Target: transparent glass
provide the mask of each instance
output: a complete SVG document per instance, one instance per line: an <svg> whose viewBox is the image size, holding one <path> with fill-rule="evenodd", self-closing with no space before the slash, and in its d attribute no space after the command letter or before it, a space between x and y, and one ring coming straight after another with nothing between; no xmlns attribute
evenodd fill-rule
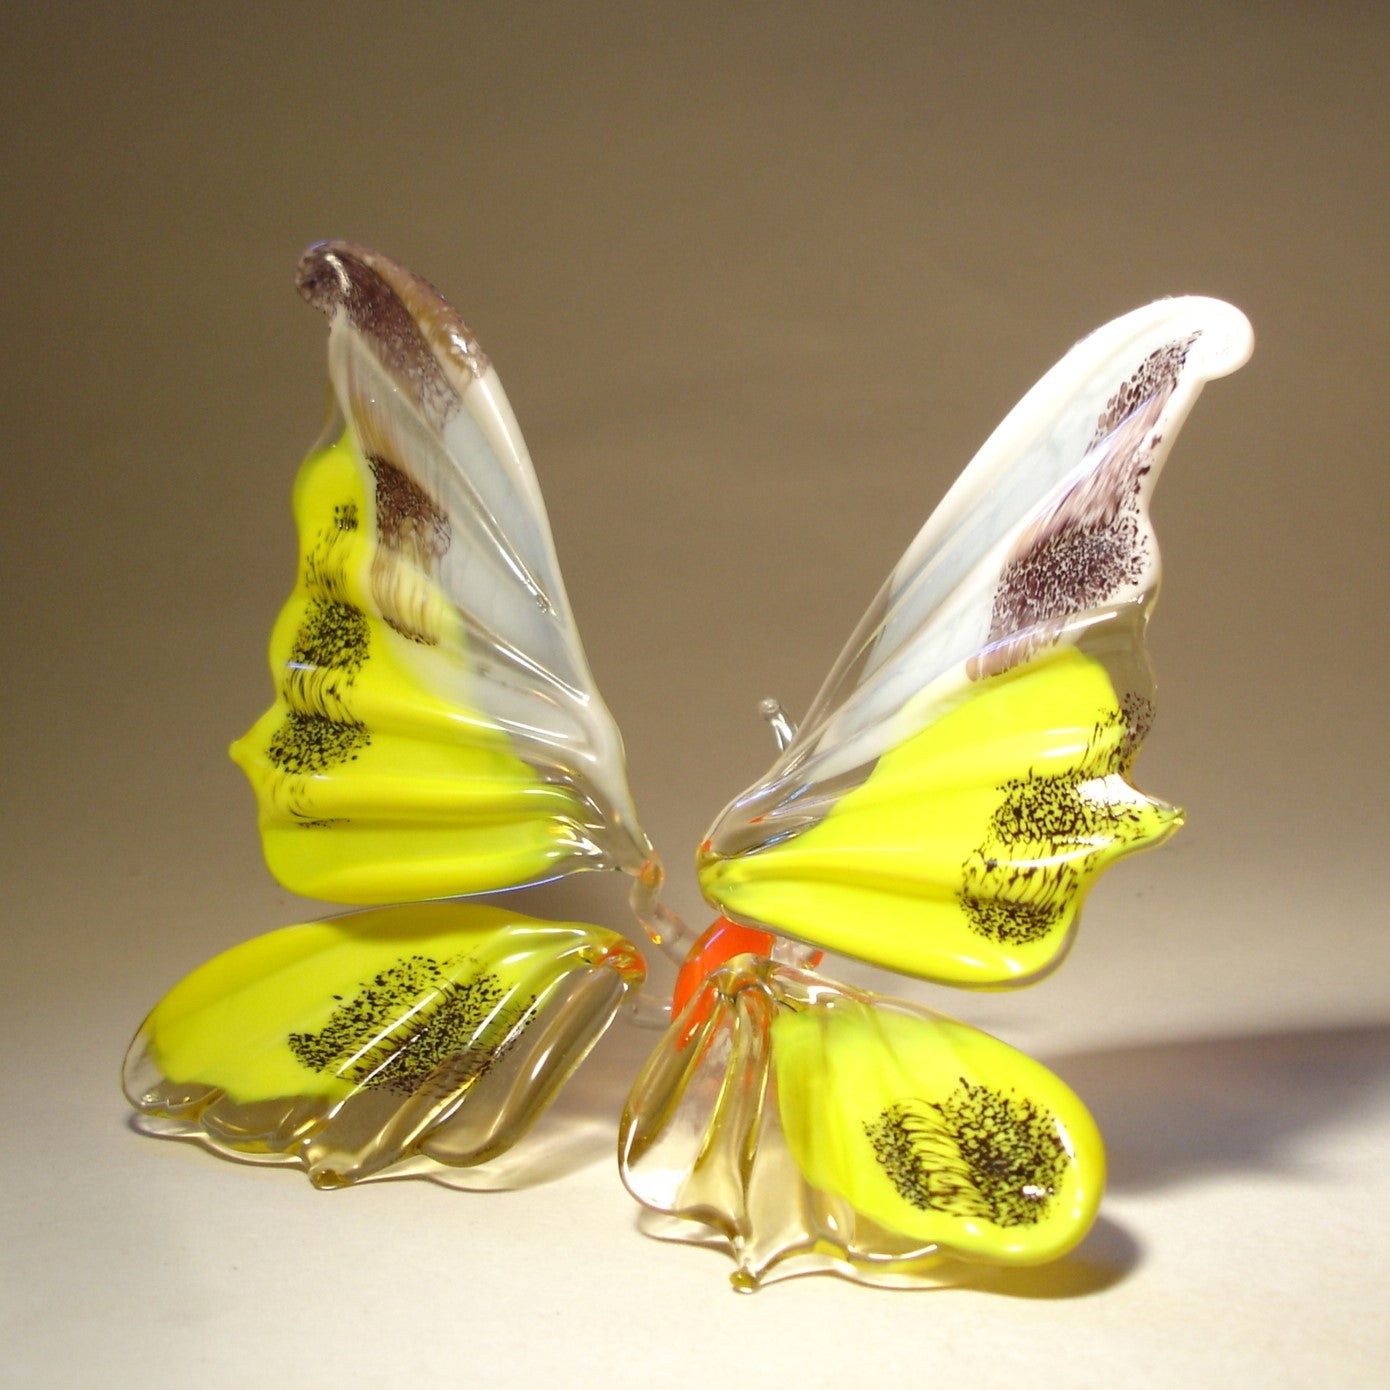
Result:
<svg viewBox="0 0 1390 1390"><path fill-rule="evenodd" d="M143 1127L246 1160L298 1165L322 1188L416 1173L448 1180L499 1164L644 978L639 951L617 932L454 901L594 869L623 873L647 941L682 963L668 1028L632 1091L620 1136L622 1175L658 1234L719 1245L734 1257L736 1288L811 1271L894 1285L941 1281L959 1264L1028 1265L1060 1256L1086 1234L1104 1183L1101 1141L1081 1102L1042 1067L963 1023L817 975L823 951L963 989L1026 986L1056 967L1073 944L1088 889L1111 863L1169 836L1182 813L1134 786L1131 769L1154 712L1145 634L1161 571L1147 503L1176 434L1205 382L1241 366L1252 346L1245 318L1214 299L1167 299L1119 318L1075 346L1008 415L923 527L854 632L800 726L764 701L779 755L716 819L698 853L699 883L720 918L699 940L661 901L664 872L633 806L620 735L593 681L571 613L533 465L493 365L457 313L430 285L375 251L331 241L302 257L298 289L329 321L330 420L294 484L299 570L270 638L273 704L231 750L255 791L267 866L293 892L380 910L269 933L203 965L158 1004L133 1042L124 1083Z"/></svg>
<svg viewBox="0 0 1390 1390"><path fill-rule="evenodd" d="M399 906L285 928L237 946L199 967L159 1002L136 1035L126 1059L122 1084L147 1133L196 1141L215 1152L247 1161L300 1166L316 1187L335 1188L375 1178L423 1175L457 1186L469 1180L457 1171L492 1164L526 1132L605 1030L628 992L639 987L645 973L639 953L620 935L584 924L549 922L478 904L452 902Z"/></svg>
<svg viewBox="0 0 1390 1390"><path fill-rule="evenodd" d="M835 983L812 972L745 953L709 976L677 1016L634 1086L624 1115L620 1143L622 1173L629 1189L656 1217L658 1234L721 1246L735 1259L734 1288L745 1292L778 1278L823 1271L896 1287L937 1280L953 1260L1028 1266L1058 1257L1084 1236L1094 1217L1104 1179L1103 1149L1094 1123L1079 1100L1043 1067L989 1036L927 1009Z"/></svg>

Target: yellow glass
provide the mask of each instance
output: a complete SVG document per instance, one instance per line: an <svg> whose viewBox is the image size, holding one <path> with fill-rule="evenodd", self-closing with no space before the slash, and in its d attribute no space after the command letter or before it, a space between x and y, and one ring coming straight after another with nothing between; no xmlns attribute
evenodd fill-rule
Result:
<svg viewBox="0 0 1390 1390"><path fill-rule="evenodd" d="M469 702L470 658L460 619L437 584L419 570L400 565L409 592L387 614L380 601L381 548L367 524L369 466L346 432L333 445L311 454L302 467L293 499L300 540L299 580L273 629L269 656L277 684L276 702L231 750L257 793L261 834L268 865L281 883L307 896L348 903L386 903L489 890L540 881L584 851L581 827L587 813L572 787L547 783L513 751L505 732ZM413 638L402 629L408 611Z"/></svg>
<svg viewBox="0 0 1390 1390"><path fill-rule="evenodd" d="M728 859L708 852L700 867L705 894L735 917L906 974L967 987L1015 986L1045 972L1067 946L1086 892L1101 872L1123 854L1161 841L1181 822L1180 812L1135 790L1123 777L1131 733L1104 666L1074 647L1064 646L977 685L967 698L881 757L863 783L846 792L817 825Z"/></svg>
<svg viewBox="0 0 1390 1390"><path fill-rule="evenodd" d="M1043 1066L979 1030L946 1018L847 997L816 1008L781 1011L771 1027L780 1119L798 1166L811 1186L838 1194L886 1229L966 1259L1008 1264L1036 1264L1056 1258L1074 1246L1090 1227L1099 1203L1105 1169L1101 1135L1074 1093Z"/></svg>
<svg viewBox="0 0 1390 1390"><path fill-rule="evenodd" d="M394 907L285 928L241 944L205 963L173 988L147 1017L127 1058L125 1085L131 1103L154 1122L150 1127L242 1158L301 1165L317 1186L338 1186L387 1173L469 1167L494 1158L522 1135L607 1026L622 999L645 975L640 955L618 934L580 923L549 922L485 905L453 902Z"/></svg>

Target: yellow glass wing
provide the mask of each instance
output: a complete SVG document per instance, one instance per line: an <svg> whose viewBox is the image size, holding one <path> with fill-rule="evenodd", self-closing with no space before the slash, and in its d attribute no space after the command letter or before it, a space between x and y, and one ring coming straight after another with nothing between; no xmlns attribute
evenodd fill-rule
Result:
<svg viewBox="0 0 1390 1390"><path fill-rule="evenodd" d="M296 487L295 508L300 534L300 581L272 631L270 664L280 676L275 703L232 751L257 792L265 854L275 877L307 895L345 902L402 901L539 880L584 851L583 827L589 811L571 786L543 781L539 771L518 756L503 730L457 695L468 652L464 623L436 585L416 583L415 627L434 636L428 645L407 637L373 599L370 581L379 546L366 529L372 512L354 442L348 434L306 460Z"/></svg>
<svg viewBox="0 0 1390 1390"><path fill-rule="evenodd" d="M825 817L775 849L724 859L711 856L705 875L705 890L740 918L785 924L822 945L905 973L966 986L1025 982L1050 966L1070 937L1085 893L1101 870L1125 853L1163 839L1181 820L1178 812L1137 792L1122 776L1131 734L1104 667L1072 647L1062 647L978 684L971 697L883 755L866 781L844 793Z"/></svg>
<svg viewBox="0 0 1390 1390"><path fill-rule="evenodd" d="M307 895L349 903L383 903L503 889L588 867L641 871L651 852L632 808L619 735L594 685L573 622L531 463L495 371L453 309L422 281L377 254L344 242L313 247L299 267L300 291L328 315L330 376L337 406L323 441L302 467L294 495L300 554L297 584L271 636L275 704L231 750L255 789L267 862L282 884Z"/></svg>
<svg viewBox="0 0 1390 1390"><path fill-rule="evenodd" d="M924 978L981 988L1024 984L1056 965L1073 936L1082 899L1096 875L1120 855L1164 838L1181 817L1129 785L1129 768L1151 720L1154 692L1143 640L1160 573L1147 500L1173 438L1205 381L1239 367L1251 348L1250 328L1239 312L1215 300L1180 299L1160 302L1119 319L1073 348L1004 421L923 528L853 636L796 735L769 773L724 810L701 849L699 871L706 896L734 920Z"/></svg>
<svg viewBox="0 0 1390 1390"><path fill-rule="evenodd" d="M1046 1068L982 1032L920 1006L841 985L817 975L744 954L710 976L671 1026L632 1089L620 1135L620 1164L628 1190L649 1209L653 1233L724 1247L739 1266L732 1282L742 1292L781 1277L832 1271L864 1283L909 1286L952 1280L950 1260L1024 1266L1056 1258L1080 1242L1094 1220L1104 1186L1105 1154L1095 1123L1074 1093Z"/></svg>
<svg viewBox="0 0 1390 1390"><path fill-rule="evenodd" d="M1101 1136L1084 1105L1058 1077L1025 1055L968 1025L899 1004L844 997L829 1005L779 1012L771 1029L780 1122L799 1168L813 1188L841 1195L858 1211L885 1229L968 1260L1027 1265L1053 1260L1076 1245L1092 1225L1103 1190L1105 1166Z"/></svg>
<svg viewBox="0 0 1390 1390"><path fill-rule="evenodd" d="M434 903L383 909L282 929L243 943L205 963L172 989L151 1012L132 1044L123 1076L127 1096L155 1133L197 1140L216 1151L263 1162L300 1165L318 1187L338 1186L385 1174L469 1167L496 1157L524 1132L607 1026L627 990L640 984L645 970L633 946L610 931L580 923L544 921L476 903Z"/></svg>

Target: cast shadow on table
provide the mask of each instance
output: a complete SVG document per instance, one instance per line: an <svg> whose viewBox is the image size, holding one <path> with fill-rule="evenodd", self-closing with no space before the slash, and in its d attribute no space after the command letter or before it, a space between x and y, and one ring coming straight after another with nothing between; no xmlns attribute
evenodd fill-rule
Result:
<svg viewBox="0 0 1390 1390"><path fill-rule="evenodd" d="M1043 1059L1082 1096L1106 1139L1109 1192L1119 1195L1175 1189L1221 1174L1316 1172L1315 1135L1345 1122L1390 1075L1390 1025L1363 1025L1184 1040L1092 1051ZM1058 1262L1032 1269L963 1271L951 1286L1025 1298L1071 1298L1098 1292L1122 1281L1142 1263L1144 1249L1133 1233L1103 1212L1092 1231L1076 1250Z"/></svg>
<svg viewBox="0 0 1390 1390"><path fill-rule="evenodd" d="M1390 1077L1390 1025L1364 1025L1160 1042L1041 1058L1082 1097L1105 1135L1111 1192L1140 1194L1224 1172L1291 1171L1311 1164L1303 1138L1342 1120L1367 1098L1378 1078ZM504 1174L461 1168L451 1186L481 1190L532 1187L557 1181L615 1156L617 1125L629 1085L661 1034L620 1016L560 1092L548 1111L517 1145ZM159 1131L139 1115L130 1115L130 1128L147 1133Z"/></svg>
<svg viewBox="0 0 1390 1390"><path fill-rule="evenodd" d="M1317 1173L1313 1136L1344 1123L1390 1075L1390 1025L1361 1024L1164 1042L1044 1058L1083 1098L1106 1138L1110 1192L1147 1193L1216 1175L1258 1172Z"/></svg>

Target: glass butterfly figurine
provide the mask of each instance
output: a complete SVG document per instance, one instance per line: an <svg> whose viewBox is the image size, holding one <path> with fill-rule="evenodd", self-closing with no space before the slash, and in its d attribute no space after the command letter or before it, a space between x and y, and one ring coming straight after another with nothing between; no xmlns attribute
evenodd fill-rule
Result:
<svg viewBox="0 0 1390 1390"><path fill-rule="evenodd" d="M1105 1177L1101 1137L1080 1100L1048 1070L986 1034L920 1006L836 982L816 970L826 950L918 979L980 990L1027 985L1057 966L1072 943L1087 889L1112 861L1168 836L1182 815L1134 788L1129 772L1154 710L1144 636L1160 570L1146 503L1172 440L1204 383L1240 367L1252 349L1249 324L1232 306L1200 297L1164 300L1118 319L1075 346L1008 415L923 527L853 635L798 729L769 707L781 753L770 771L723 810L698 851L699 884L720 917L699 939L660 902L663 869L636 817L618 732L594 685L569 607L532 465L494 368L456 312L427 284L376 252L340 241L313 246L298 266L299 291L327 316L334 411L295 483L299 579L271 634L275 704L231 750L255 788L267 864L292 891L374 910L284 929L233 948L192 973L156 1006L130 1046L124 1086L142 1127L248 1160L301 1165L319 1187L414 1173L452 1181L503 1159L644 979L642 952L617 932L580 922L550 923L465 899L589 869L630 875L633 911L652 943L682 960L667 1030L632 1087L618 1138L622 1177L655 1234L720 1246L736 1261L735 1288L814 1271L890 1286L936 1282L951 1261L1027 1266L1065 1254L1091 1227Z"/></svg>

